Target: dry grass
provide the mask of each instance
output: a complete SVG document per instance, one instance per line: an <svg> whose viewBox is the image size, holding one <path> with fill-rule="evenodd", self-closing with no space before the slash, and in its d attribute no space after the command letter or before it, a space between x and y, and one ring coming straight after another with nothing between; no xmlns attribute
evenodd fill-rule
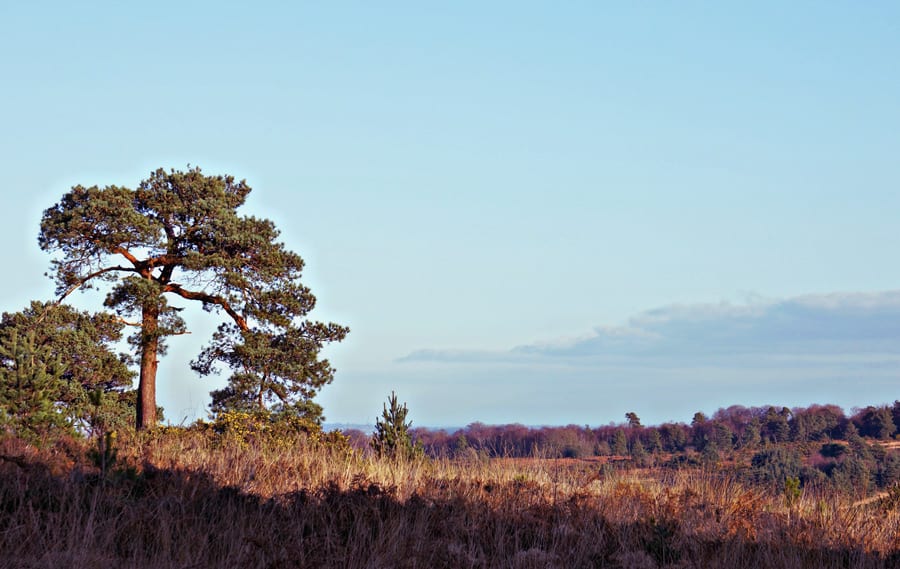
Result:
<svg viewBox="0 0 900 569"><path fill-rule="evenodd" d="M207 436L169 436L143 442L126 461L137 469L103 478L80 463L79 450L38 452L10 441L0 451L0 505L0 567L125 567L144 568L237 567L342 567L351 568L412 567L532 568L563 567L686 568L747 567L884 568L900 566L900 504L888 498L857 507L841 496L805 495L790 507L783 500L711 472L651 473L610 473L597 477L593 465L537 461L424 461L399 464L315 445L266 445L212 444Z"/></svg>

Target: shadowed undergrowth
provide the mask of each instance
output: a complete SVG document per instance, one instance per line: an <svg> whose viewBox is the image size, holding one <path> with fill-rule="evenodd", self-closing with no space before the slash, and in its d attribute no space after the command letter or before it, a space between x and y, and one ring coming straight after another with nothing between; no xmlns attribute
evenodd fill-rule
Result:
<svg viewBox="0 0 900 569"><path fill-rule="evenodd" d="M211 444L205 437L161 437L141 443L141 450L106 478L80 462L78 451L37 451L13 440L4 443L0 465L0 563L4 567L321 567L537 567L728 567L895 567L900 565L900 508L890 498L860 507L838 497L805 495L791 503L710 473L694 472L642 478L613 472L591 482L591 473L538 461L532 463L421 461L398 463L367 458L346 449L298 442L294 445Z"/></svg>

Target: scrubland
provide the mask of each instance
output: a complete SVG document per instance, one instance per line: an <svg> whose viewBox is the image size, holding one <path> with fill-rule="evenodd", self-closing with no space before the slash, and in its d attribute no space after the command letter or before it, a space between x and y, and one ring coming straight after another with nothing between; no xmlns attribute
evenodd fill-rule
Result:
<svg viewBox="0 0 900 569"><path fill-rule="evenodd" d="M865 502L831 491L805 489L791 495L743 484L718 469L653 470L604 467L583 460L423 459L400 461L380 458L353 449L338 437L302 437L251 441L189 430L165 429L154 434L117 441L118 456L91 460L89 442L73 441L41 448L7 437L0 446L0 567L166 568L243 567L288 568L470 567L475 568L620 567L625 568L844 567L900 568L900 490L894 488Z"/></svg>

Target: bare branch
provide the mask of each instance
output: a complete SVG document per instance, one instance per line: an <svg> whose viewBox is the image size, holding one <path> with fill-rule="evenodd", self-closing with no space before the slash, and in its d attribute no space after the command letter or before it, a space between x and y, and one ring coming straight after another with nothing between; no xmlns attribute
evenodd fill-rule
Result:
<svg viewBox="0 0 900 569"><path fill-rule="evenodd" d="M237 313L227 300L221 297L201 292L185 290L179 284L173 283L169 283L163 288L163 292L172 292L186 299L193 300L198 300L205 303L221 306L234 321L242 331L248 331L249 327L244 317Z"/></svg>
<svg viewBox="0 0 900 569"><path fill-rule="evenodd" d="M136 257L123 247L120 246L115 248L112 252L114 254L119 254L125 257L128 261L137 266L140 262Z"/></svg>
<svg viewBox="0 0 900 569"><path fill-rule="evenodd" d="M55 302L56 305L61 304L63 300L76 290L92 279L113 271L137 272L137 270L133 268L118 266L114 266L112 267L107 267L94 272L80 279L74 284L69 287Z"/></svg>

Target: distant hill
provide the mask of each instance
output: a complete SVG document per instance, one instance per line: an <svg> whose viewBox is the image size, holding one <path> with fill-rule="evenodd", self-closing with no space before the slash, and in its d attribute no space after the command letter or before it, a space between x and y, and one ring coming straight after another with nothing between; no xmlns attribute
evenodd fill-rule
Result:
<svg viewBox="0 0 900 569"><path fill-rule="evenodd" d="M374 432L374 424L362 424L330 422L326 422L322 424L325 431L332 431L337 430L341 431L351 429L359 430L368 433Z"/></svg>

